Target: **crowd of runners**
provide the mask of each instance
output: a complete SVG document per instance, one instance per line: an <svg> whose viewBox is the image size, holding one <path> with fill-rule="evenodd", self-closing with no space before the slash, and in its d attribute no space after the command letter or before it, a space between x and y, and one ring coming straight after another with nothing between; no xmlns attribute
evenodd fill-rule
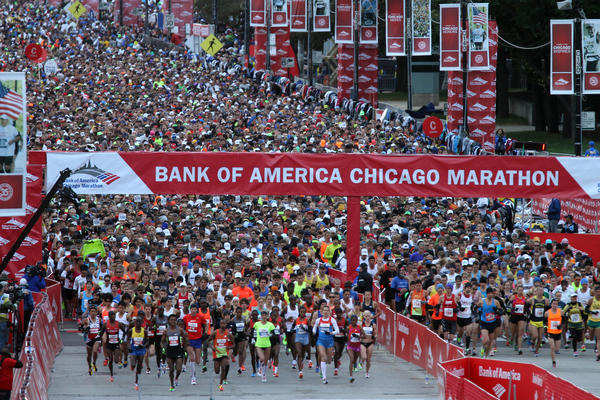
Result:
<svg viewBox="0 0 600 400"><path fill-rule="evenodd" d="M232 375L250 374L265 382L282 374L295 374L302 380L309 369L318 372L324 384L333 375L343 375L352 383L358 371L369 379L380 311L371 294L372 281L382 289L382 302L424 324L473 355L492 356L504 342L518 352L548 353L541 345L548 341L553 363L562 346L570 346L575 356L586 350L586 339L597 355L600 332L599 266L564 240L558 243L529 237L516 216L515 199L478 199L364 198L361 207L361 265L346 265L345 199L325 196L252 197L242 196L113 196L58 197L44 217L45 266L62 283L65 316L79 321L86 348L85 364L90 376L103 367L113 376L133 369L132 383L139 389L139 374L154 374L174 391L185 369L191 385L210 368L218 375L220 391ZM240 44L234 28L216 58L146 47L136 29L115 27L110 21L70 20L63 10L42 5L1 3L5 21L0 31L0 70L28 70L29 149L77 151L250 151L416 153L447 153L444 143L430 140L411 124L353 119L313 98L285 92L269 81L256 81L244 67ZM28 42L42 42L61 69L49 77L18 54ZM358 270L357 280L344 282L328 276L329 269Z"/></svg>

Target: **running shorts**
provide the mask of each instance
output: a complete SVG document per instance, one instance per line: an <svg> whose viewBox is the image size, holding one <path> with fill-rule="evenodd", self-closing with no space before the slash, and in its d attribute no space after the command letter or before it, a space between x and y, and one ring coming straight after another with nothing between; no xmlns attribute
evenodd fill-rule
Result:
<svg viewBox="0 0 600 400"><path fill-rule="evenodd" d="M548 337L555 340L560 341L561 339L561 334L559 333L548 333Z"/></svg>
<svg viewBox="0 0 600 400"><path fill-rule="evenodd" d="M490 322L480 321L480 329L483 330L487 330L489 334L490 333L494 332L497 327L497 323L496 321Z"/></svg>
<svg viewBox="0 0 600 400"><path fill-rule="evenodd" d="M442 327L444 332L448 332L450 334L455 334L457 329L457 321L455 320L442 320Z"/></svg>
<svg viewBox="0 0 600 400"><path fill-rule="evenodd" d="M588 320L588 327L593 329L598 328L600 328L600 321L594 321Z"/></svg>
<svg viewBox="0 0 600 400"><path fill-rule="evenodd" d="M334 347L334 343L333 336L326 337L322 337L320 335L317 339L317 346L321 346L325 348L332 348Z"/></svg>
<svg viewBox="0 0 600 400"><path fill-rule="evenodd" d="M471 324L472 324L472 318L462 318L458 317L457 319L457 323L459 327L463 328Z"/></svg>
<svg viewBox="0 0 600 400"><path fill-rule="evenodd" d="M529 321L529 323L533 326L537 328L543 328L544 326L544 325L543 321Z"/></svg>
<svg viewBox="0 0 600 400"><path fill-rule="evenodd" d="M189 346L195 349L202 349L202 345L203 343L202 339L193 339L189 340Z"/></svg>
<svg viewBox="0 0 600 400"><path fill-rule="evenodd" d="M307 333L303 334L296 333L295 340L296 343L299 343L303 345L304 346L309 345L310 341L309 335Z"/></svg>

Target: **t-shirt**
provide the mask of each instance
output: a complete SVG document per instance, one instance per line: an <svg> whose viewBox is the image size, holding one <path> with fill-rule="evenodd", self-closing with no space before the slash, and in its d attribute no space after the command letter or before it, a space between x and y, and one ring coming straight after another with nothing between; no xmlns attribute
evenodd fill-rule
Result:
<svg viewBox="0 0 600 400"><path fill-rule="evenodd" d="M402 277L398 276L394 277L391 283L391 288L395 290L395 299L396 303L401 301L401 297L400 290L403 289L407 289L407 291L409 287L409 283L408 280Z"/></svg>
<svg viewBox="0 0 600 400"><path fill-rule="evenodd" d="M241 286L235 286L232 291L232 296L237 297L241 300L241 299L245 298L250 300L254 297L254 293L252 289L247 286L243 288L239 287Z"/></svg>
<svg viewBox="0 0 600 400"><path fill-rule="evenodd" d="M197 340L202 338L203 329L202 328L206 323L205 318L201 315L197 314L195 317L190 314L187 315L182 318L186 325L186 329L188 336L190 340Z"/></svg>
<svg viewBox="0 0 600 400"><path fill-rule="evenodd" d="M254 329L256 336L256 341L255 346L261 348L266 348L271 346L270 336L275 327L273 323L269 321L264 324L260 321L257 321L254 325Z"/></svg>

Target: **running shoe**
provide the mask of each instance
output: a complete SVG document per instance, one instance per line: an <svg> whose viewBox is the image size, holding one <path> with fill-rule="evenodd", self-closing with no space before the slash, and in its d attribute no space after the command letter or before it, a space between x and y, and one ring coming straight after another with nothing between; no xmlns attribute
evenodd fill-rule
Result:
<svg viewBox="0 0 600 400"><path fill-rule="evenodd" d="M118 369L122 369L124 367L123 363L119 362L121 363L118 363Z"/></svg>
<svg viewBox="0 0 600 400"><path fill-rule="evenodd" d="M480 349L480 356L483 357L485 356L485 351L483 347Z"/></svg>
<svg viewBox="0 0 600 400"><path fill-rule="evenodd" d="M338 376L338 368L335 368L334 371L334 376Z"/></svg>
<svg viewBox="0 0 600 400"><path fill-rule="evenodd" d="M218 385L219 391L224 391L223 385L221 384Z"/></svg>
<svg viewBox="0 0 600 400"><path fill-rule="evenodd" d="M104 365L106 367L108 364L108 359L105 358L103 363L103 367Z"/></svg>
<svg viewBox="0 0 600 400"><path fill-rule="evenodd" d="M157 373L157 378L160 379L161 375L161 369L159 369Z"/></svg>
<svg viewBox="0 0 600 400"><path fill-rule="evenodd" d="M328 380L326 379L321 380L323 381L323 384L328 384Z"/></svg>
<svg viewBox="0 0 600 400"><path fill-rule="evenodd" d="M349 381L351 382L349 383L354 383L355 379L354 377L351 377Z"/></svg>
<svg viewBox="0 0 600 400"><path fill-rule="evenodd" d="M242 370L240 371L246 371L246 369L244 365L242 365L240 369Z"/></svg>
<svg viewBox="0 0 600 400"><path fill-rule="evenodd" d="M278 372L274 372L273 375L274 377L278 378L279 376Z"/></svg>
<svg viewBox="0 0 600 400"><path fill-rule="evenodd" d="M552 364L553 368L556 368L556 361L552 361Z"/></svg>
<svg viewBox="0 0 600 400"><path fill-rule="evenodd" d="M555 352L555 354L560 354L559 350L557 349Z"/></svg>
<svg viewBox="0 0 600 400"><path fill-rule="evenodd" d="M192 377L191 380L191 385L195 385L197 384L196 377Z"/></svg>
<svg viewBox="0 0 600 400"><path fill-rule="evenodd" d="M363 368L362 364L359 362L357 365L358 370L362 370Z"/></svg>
<svg viewBox="0 0 600 400"><path fill-rule="evenodd" d="M262 382L265 383L267 382L267 379L265 375L263 375L262 378Z"/></svg>
<svg viewBox="0 0 600 400"><path fill-rule="evenodd" d="M578 357L579 355L580 354L576 351L574 351L573 355L574 357Z"/></svg>
<svg viewBox="0 0 600 400"><path fill-rule="evenodd" d="M226 380L224 380L223 383L223 385L228 385L228 381Z"/></svg>
<svg viewBox="0 0 600 400"><path fill-rule="evenodd" d="M236 362L235 356L232 355L231 358L231 362L234 363Z"/></svg>
<svg viewBox="0 0 600 400"><path fill-rule="evenodd" d="M96 364L92 364L93 371L94 373L98 371Z"/></svg>
<svg viewBox="0 0 600 400"><path fill-rule="evenodd" d="M600 355L597 355L596 360L596 361L600 361Z"/></svg>
<svg viewBox="0 0 600 400"><path fill-rule="evenodd" d="M186 371L186 366L185 364L182 368L182 372L185 373Z"/></svg>
<svg viewBox="0 0 600 400"><path fill-rule="evenodd" d="M202 368L202 372L205 373L207 370L207 368L205 364Z"/></svg>
<svg viewBox="0 0 600 400"><path fill-rule="evenodd" d="M151 369L149 368L146 369L146 374L150 374L151 373Z"/></svg>
<svg viewBox="0 0 600 400"><path fill-rule="evenodd" d="M309 360L308 364L308 368L311 369L312 369L313 365L313 364L312 360Z"/></svg>
<svg viewBox="0 0 600 400"><path fill-rule="evenodd" d="M369 379L369 373L365 373L365 378L368 379Z"/></svg>
<svg viewBox="0 0 600 400"><path fill-rule="evenodd" d="M582 352L585 352L586 351L586 347L585 344L582 344L581 349Z"/></svg>
<svg viewBox="0 0 600 400"><path fill-rule="evenodd" d="M520 348L518 351L518 355L522 355L523 353L523 352Z"/></svg>
<svg viewBox="0 0 600 400"><path fill-rule="evenodd" d="M88 375L91 376L92 376L92 372L93 373L91 365L88 367Z"/></svg>
<svg viewBox="0 0 600 400"><path fill-rule="evenodd" d="M292 369L296 369L297 364L296 360L292 360Z"/></svg>
<svg viewBox="0 0 600 400"><path fill-rule="evenodd" d="M136 383L134 387L135 390L138 391L139 391L139 384Z"/></svg>
<svg viewBox="0 0 600 400"><path fill-rule="evenodd" d="M318 373L320 372L320 367L316 366L318 367L315 367L315 372Z"/></svg>
<svg viewBox="0 0 600 400"><path fill-rule="evenodd" d="M174 392L175 391L175 387L171 386L169 389L170 392Z"/></svg>
<svg viewBox="0 0 600 400"><path fill-rule="evenodd" d="M240 369L237 370L238 375L241 375L242 374L242 370Z"/></svg>
<svg viewBox="0 0 600 400"><path fill-rule="evenodd" d="M114 382L114 377L112 376L109 377L109 382L112 382L110 383Z"/></svg>
<svg viewBox="0 0 600 400"><path fill-rule="evenodd" d="M251 377L256 377L257 375L257 374L253 372L251 375Z"/></svg>
<svg viewBox="0 0 600 400"><path fill-rule="evenodd" d="M123 367L127 367L128 366L128 362L126 361L123 362Z"/></svg>
<svg viewBox="0 0 600 400"><path fill-rule="evenodd" d="M539 357L539 351L535 351L535 357Z"/></svg>
<svg viewBox="0 0 600 400"><path fill-rule="evenodd" d="M303 373L304 372L300 371L298 377L299 379L303 379Z"/></svg>

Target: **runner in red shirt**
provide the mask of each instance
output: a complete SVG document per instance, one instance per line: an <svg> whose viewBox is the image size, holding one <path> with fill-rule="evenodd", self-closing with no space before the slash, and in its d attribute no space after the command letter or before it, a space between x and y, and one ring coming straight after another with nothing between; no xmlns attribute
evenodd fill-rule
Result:
<svg viewBox="0 0 600 400"><path fill-rule="evenodd" d="M442 315L442 326L445 340L449 342L453 341L455 337L457 329L457 311L458 307L455 295L452 293L453 289L453 285L447 283L445 293L440 298L440 311Z"/></svg>
<svg viewBox="0 0 600 400"><path fill-rule="evenodd" d="M197 382L196 377L196 367L199 366L202 355L202 338L206 330L206 319L198 313L199 309L199 305L195 303L190 306L190 313L183 318L189 338L189 344L187 351L192 371L191 384L195 386Z"/></svg>
<svg viewBox="0 0 600 400"><path fill-rule="evenodd" d="M5 399L10 399L13 383L13 368L22 368L23 366L22 361L10 358L10 354L7 349L3 349L0 352L0 398Z"/></svg>

